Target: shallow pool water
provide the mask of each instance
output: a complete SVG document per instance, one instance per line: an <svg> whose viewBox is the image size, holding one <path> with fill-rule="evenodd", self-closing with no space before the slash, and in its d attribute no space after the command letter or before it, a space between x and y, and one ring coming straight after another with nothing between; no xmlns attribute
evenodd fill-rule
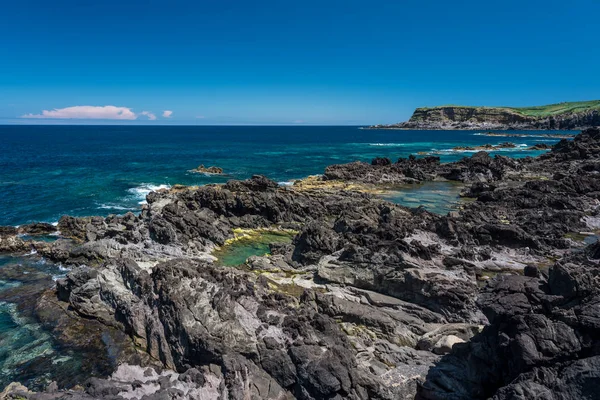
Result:
<svg viewBox="0 0 600 400"><path fill-rule="evenodd" d="M45 291L55 286L54 280L63 276L68 272L65 268L32 254L25 256L10 256L0 255L0 391L11 382L19 382L34 390L41 390L52 381L56 381L60 387L69 387L82 383L91 376L105 376L112 371L113 366L104 354L99 354L99 350L90 343L89 349L75 348L56 339L52 334L51 320L40 321L36 308L36 299Z"/></svg>
<svg viewBox="0 0 600 400"><path fill-rule="evenodd" d="M61 238L57 235L33 235L24 234L18 236L23 240L27 241L29 240L46 242L47 243L51 243Z"/></svg>
<svg viewBox="0 0 600 400"><path fill-rule="evenodd" d="M228 266L238 266L244 264L249 257L254 256L263 256L269 254L270 250L270 244L277 243L290 243L295 233L274 231L259 231L244 235L216 250L213 254L217 259L217 264Z"/></svg>
<svg viewBox="0 0 600 400"><path fill-rule="evenodd" d="M391 202L408 207L415 208L421 206L431 212L444 215L451 211L458 209L461 201L460 194L465 185L455 182L426 182L421 184L409 184L398 187L381 195L381 197Z"/></svg>

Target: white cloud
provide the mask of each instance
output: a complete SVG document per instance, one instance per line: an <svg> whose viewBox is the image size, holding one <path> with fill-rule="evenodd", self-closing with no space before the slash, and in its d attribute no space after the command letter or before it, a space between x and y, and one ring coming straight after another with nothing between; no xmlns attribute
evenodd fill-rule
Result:
<svg viewBox="0 0 600 400"><path fill-rule="evenodd" d="M196 119L203 119L206 117L201 115L200 116L196 116Z"/></svg>
<svg viewBox="0 0 600 400"><path fill-rule="evenodd" d="M135 120L138 116L129 108L109 105L107 106L75 106L58 109L48 110L43 110L41 114L26 114L20 117L22 118L55 119L100 119L123 120ZM155 117L149 119L155 119Z"/></svg>
<svg viewBox="0 0 600 400"><path fill-rule="evenodd" d="M164 110L162 116L165 118L170 118L172 116L173 112L173 111L168 110Z"/></svg>
<svg viewBox="0 0 600 400"><path fill-rule="evenodd" d="M149 120L156 120L157 118L155 114L151 112L147 111L142 111L140 114L140 115L147 116Z"/></svg>

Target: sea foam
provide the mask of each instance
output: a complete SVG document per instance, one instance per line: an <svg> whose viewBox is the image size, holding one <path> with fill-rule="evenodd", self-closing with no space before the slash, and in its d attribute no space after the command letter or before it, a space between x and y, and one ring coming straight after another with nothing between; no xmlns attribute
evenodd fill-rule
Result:
<svg viewBox="0 0 600 400"><path fill-rule="evenodd" d="M156 185L152 184L145 184L145 183L136 187L128 189L128 192L132 194L136 199L140 200L138 204L146 204L146 197L150 192L155 191L162 189L169 189L172 187L167 184Z"/></svg>
<svg viewBox="0 0 600 400"><path fill-rule="evenodd" d="M113 204L107 204L103 203L98 206L99 209L116 210L127 211L131 211L136 210L135 208L122 206Z"/></svg>
<svg viewBox="0 0 600 400"><path fill-rule="evenodd" d="M369 146L386 147L403 147L408 145L411 143L369 143Z"/></svg>

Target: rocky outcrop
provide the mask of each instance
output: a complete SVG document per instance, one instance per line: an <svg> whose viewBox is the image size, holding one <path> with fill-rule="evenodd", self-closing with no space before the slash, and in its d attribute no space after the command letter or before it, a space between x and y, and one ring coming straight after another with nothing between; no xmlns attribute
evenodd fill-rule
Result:
<svg viewBox="0 0 600 400"><path fill-rule="evenodd" d="M214 174L218 175L223 174L223 169L219 167L214 166L206 167L203 164L198 167L197 168L192 170L192 172L208 174Z"/></svg>
<svg viewBox="0 0 600 400"><path fill-rule="evenodd" d="M539 143L529 147L528 150L548 150L552 148L552 146L548 144L544 143Z"/></svg>
<svg viewBox="0 0 600 400"><path fill-rule="evenodd" d="M35 242L36 236L52 234L57 232L57 228L53 225L45 223L32 223L17 227L7 226L0 226L0 253L24 253L36 249L32 242Z"/></svg>
<svg viewBox="0 0 600 400"><path fill-rule="evenodd" d="M154 400L174 398L197 399L216 399L223 395L220 374L216 366L200 369L190 369L184 373L180 374L170 370L157 371L154 367L143 368L133 365L123 364L107 379L92 378L82 387L59 391L55 383L49 385L44 393L36 393L17 383L7 386L0 396L1 400L16 399L47 400L69 399L76 400L109 399L137 399Z"/></svg>
<svg viewBox="0 0 600 400"><path fill-rule="evenodd" d="M531 398L566 399L597 398L596 386L600 383L598 343L600 336L600 317L598 279L599 274L598 257L598 243L584 251L552 266L547 276L536 277L520 276L502 276L491 282L484 290L479 299L480 306L491 324L468 343L458 345L434 367L430 369L427 378L420 391L419 399L477 399L481 398L506 399L527 399Z"/></svg>
<svg viewBox="0 0 600 400"><path fill-rule="evenodd" d="M596 104L596 107L567 109L565 112L529 114L517 108L499 107L477 107L447 106L428 108L417 108L414 112L409 121L390 125L376 125L369 128L373 129L424 129L428 130L481 129L506 130L510 129L521 130L532 129L539 130L543 129L556 130L578 130L600 125L600 110Z"/></svg>
<svg viewBox="0 0 600 400"><path fill-rule="evenodd" d="M221 373L217 376L229 398L244 398L248 396L265 399L298 398L312 399L335 397L365 399L375 395L385 398L397 398L400 394L413 392L425 369L415 376L413 362L430 365L437 359L435 353L400 348L404 346L414 347L422 335L441 326L446 320L440 315L414 305L368 292L338 294L307 291L298 298L271 291L266 280L255 274L180 259L158 264L149 275L131 260L120 260L106 264L101 269L79 268L58 283L60 296L81 314L112 324L118 324L154 357L160 360L168 367L183 371L193 367L210 368L215 365ZM466 341L475 332L472 328L456 326ZM386 387L386 380L392 375L405 377L393 387ZM370 296L374 304L360 302L355 299L360 294Z"/></svg>
<svg viewBox="0 0 600 400"><path fill-rule="evenodd" d="M326 168L322 179L326 181L349 181L382 186L386 185L390 186L407 183L413 183L426 180L431 180L435 179L437 170L440 164L440 158L432 156L421 158L411 157L405 159L401 158L394 164L388 159L374 159L371 164L360 162L356 162L339 165L331 165Z"/></svg>
<svg viewBox="0 0 600 400"><path fill-rule="evenodd" d="M518 146L513 143L509 142L505 142L497 145L487 144L482 145L478 146L458 146L451 149L454 151L492 151L498 149L505 149L514 148Z"/></svg>

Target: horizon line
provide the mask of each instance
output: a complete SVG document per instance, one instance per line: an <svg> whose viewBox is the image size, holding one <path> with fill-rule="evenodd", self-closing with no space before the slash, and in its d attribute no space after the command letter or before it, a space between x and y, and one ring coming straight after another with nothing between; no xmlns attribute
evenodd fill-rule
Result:
<svg viewBox="0 0 600 400"><path fill-rule="evenodd" d="M312 126L347 126L351 127L355 126L358 127L375 125L373 124L325 124L321 123L309 124L310 123L296 124L291 123L285 124L263 124L259 123L255 124L195 124L181 123L183 124L175 123L163 124L141 123L122 124L108 123L33 123L0 123L0 126L146 126L150 127L159 126L189 126L200 127L205 126L209 127L224 126L282 126L305 127Z"/></svg>

